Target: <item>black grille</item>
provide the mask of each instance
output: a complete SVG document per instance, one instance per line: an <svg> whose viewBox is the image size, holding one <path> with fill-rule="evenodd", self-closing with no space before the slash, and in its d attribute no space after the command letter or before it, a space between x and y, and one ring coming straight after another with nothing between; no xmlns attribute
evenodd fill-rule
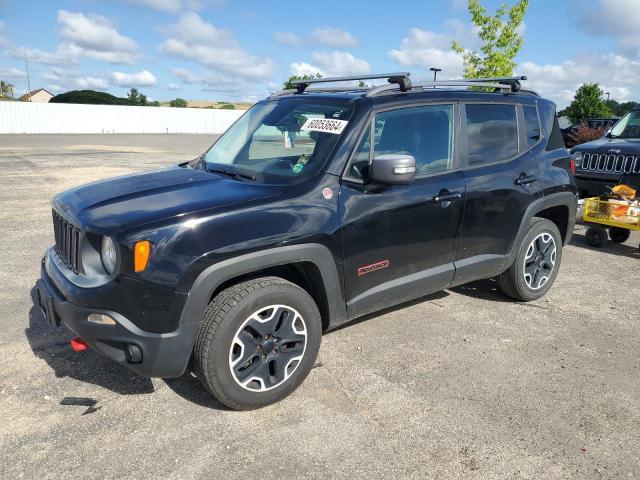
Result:
<svg viewBox="0 0 640 480"><path fill-rule="evenodd" d="M584 153L581 165L579 170L592 172L614 174L640 174L640 157L620 154L616 155L610 154Z"/></svg>
<svg viewBox="0 0 640 480"><path fill-rule="evenodd" d="M66 265L76 274L79 272L80 262L80 243L81 233L79 229L75 227L54 210L53 215L54 232L56 248L60 256Z"/></svg>

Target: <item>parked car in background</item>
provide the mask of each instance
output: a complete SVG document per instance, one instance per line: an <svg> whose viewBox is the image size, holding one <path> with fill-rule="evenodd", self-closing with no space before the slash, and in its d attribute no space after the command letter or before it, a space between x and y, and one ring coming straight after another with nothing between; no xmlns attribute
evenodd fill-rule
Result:
<svg viewBox="0 0 640 480"><path fill-rule="evenodd" d="M640 109L635 109L627 114L607 132L603 138L576 146L571 150L576 156L576 181L579 193L582 198L608 193L612 187L618 184L623 176L631 181L636 181L640 174Z"/></svg>
<svg viewBox="0 0 640 480"><path fill-rule="evenodd" d="M498 288L518 302L541 298L553 284L560 267L563 248L572 235L576 212L576 188L572 172L574 163L562 140L553 103L520 88L520 78L412 84L407 73L363 77L388 79L389 84L370 88L306 87L323 82L359 80L353 77L307 80L257 103L197 159L171 168L103 181L65 191L52 200L55 243L43 257L37 297L47 320L56 326L63 323L79 337L72 346L79 350L90 348L144 376L176 377L191 367L206 389L226 405L235 409L257 408L280 400L297 388L314 366L323 332L364 315L475 280L496 277ZM401 361L403 352L389 352Z"/></svg>
<svg viewBox="0 0 640 480"><path fill-rule="evenodd" d="M609 118L594 118L575 124L569 126L561 130L566 146L570 148L586 141L590 141L601 137L614 125L619 121L620 117L611 117ZM587 140L582 140L583 138L587 138ZM584 130L586 127L587 131Z"/></svg>

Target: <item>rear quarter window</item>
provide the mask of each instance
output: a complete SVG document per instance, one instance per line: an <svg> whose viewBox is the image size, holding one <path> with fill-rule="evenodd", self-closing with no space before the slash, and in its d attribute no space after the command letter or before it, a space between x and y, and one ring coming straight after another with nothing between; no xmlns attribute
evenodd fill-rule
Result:
<svg viewBox="0 0 640 480"><path fill-rule="evenodd" d="M464 107L466 111L468 146L468 166L476 166L503 161L516 156L519 150L518 139L518 126L516 109L515 105L499 104L468 104Z"/></svg>

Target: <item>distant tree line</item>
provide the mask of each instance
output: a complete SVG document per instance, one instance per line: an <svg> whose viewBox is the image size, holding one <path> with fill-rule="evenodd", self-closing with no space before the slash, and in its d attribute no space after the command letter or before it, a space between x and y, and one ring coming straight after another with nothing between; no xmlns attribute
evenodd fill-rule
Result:
<svg viewBox="0 0 640 480"><path fill-rule="evenodd" d="M561 116L566 116L575 124L591 118L599 118L620 117L624 115L628 112L640 106L639 103L632 101L620 103L614 100L604 100L604 92L598 83L586 83L579 87L572 101L568 107L558 113Z"/></svg>

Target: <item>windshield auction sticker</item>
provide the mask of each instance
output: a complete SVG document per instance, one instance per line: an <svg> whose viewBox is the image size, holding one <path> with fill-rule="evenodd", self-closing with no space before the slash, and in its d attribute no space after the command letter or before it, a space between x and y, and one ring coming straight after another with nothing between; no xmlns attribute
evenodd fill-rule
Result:
<svg viewBox="0 0 640 480"><path fill-rule="evenodd" d="M349 122L345 120L312 118L307 120L301 128L302 131L314 131L334 134L338 135L341 134L344 129Z"/></svg>

